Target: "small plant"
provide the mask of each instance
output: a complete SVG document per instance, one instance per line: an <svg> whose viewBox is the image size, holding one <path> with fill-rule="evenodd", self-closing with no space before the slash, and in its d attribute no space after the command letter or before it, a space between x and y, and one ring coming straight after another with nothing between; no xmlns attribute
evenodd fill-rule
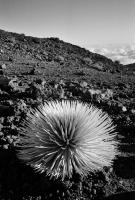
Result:
<svg viewBox="0 0 135 200"><path fill-rule="evenodd" d="M28 117L24 122L21 128L21 134L20 143L21 149L19 150L18 157L22 160L29 164L35 169L41 173L45 172L48 176L57 178L61 177L64 181L65 177L72 177L74 171L78 174L82 176L88 175L89 170L93 172L98 170L102 170L104 166L108 166L112 165L113 160L117 154L117 143L115 139L116 135L115 131L115 127L112 122L109 116L105 113L91 105L90 106L86 104L76 101L64 101L64 100L60 102L58 101L51 101L41 106L37 109L31 112Z"/></svg>

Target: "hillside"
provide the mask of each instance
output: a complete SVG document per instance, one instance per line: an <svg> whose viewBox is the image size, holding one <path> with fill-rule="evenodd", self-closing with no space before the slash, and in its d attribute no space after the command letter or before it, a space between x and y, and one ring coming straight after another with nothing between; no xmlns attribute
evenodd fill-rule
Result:
<svg viewBox="0 0 135 200"><path fill-rule="evenodd" d="M134 168L135 162L135 137L134 133L135 127L135 77L134 73L128 73L124 66L105 57L91 52L83 48L67 43L56 38L35 38L22 34L12 33L0 30L0 157L1 161L0 170L0 199L7 200L25 200L64 199L70 200L81 199L85 200L94 199L109 199L115 197L119 199L123 199L123 195L129 199L133 199L135 194L135 172ZM80 100L84 102L91 103L109 114L113 120L116 127L118 141L120 142L119 149L121 153L115 161L111 168L105 168L103 172L94 174L90 173L89 176L81 180L81 187L76 180L76 176L69 181L63 183L59 180L50 180L44 175L40 175L36 173L29 167L20 162L16 156L17 146L20 134L19 130L23 120L25 119L31 108L35 108L46 101L60 99Z"/></svg>
<svg viewBox="0 0 135 200"><path fill-rule="evenodd" d="M132 74L135 75L135 63L131 63L133 64L124 65L123 67L123 71L125 71L125 73L132 75Z"/></svg>
<svg viewBox="0 0 135 200"><path fill-rule="evenodd" d="M0 57L1 61L5 61L7 62L9 61L14 62L14 65L19 64L23 64L24 66L23 67L34 64L38 64L42 61L42 68L46 67L47 66L51 67L55 65L56 67L54 68L60 68L64 69L71 66L72 64L72 70L76 71L79 68L83 68L88 70L90 68L96 69L100 71L104 71L114 72L117 68L121 67L117 64L112 62L112 60L106 58L106 57L93 53L92 53L85 49L62 41L57 38L48 38L44 39L31 37L30 36L26 36L22 34L11 33L5 32L1 30L0 33L0 47L1 45Z"/></svg>

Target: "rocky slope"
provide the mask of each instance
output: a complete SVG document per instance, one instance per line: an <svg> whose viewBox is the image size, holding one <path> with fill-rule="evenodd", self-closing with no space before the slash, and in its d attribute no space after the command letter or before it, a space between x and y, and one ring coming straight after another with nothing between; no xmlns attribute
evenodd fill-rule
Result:
<svg viewBox="0 0 135 200"><path fill-rule="evenodd" d="M59 199L82 199L86 200L91 199L107 199L113 198L123 199L123 196L132 199L134 198L135 184L135 172L134 168L135 160L135 137L134 133L135 127L135 78L134 74L127 73L123 70L123 66L97 54L94 54L84 49L62 41L57 38L52 38L40 39L26 36L22 34L10 33L1 30L0 33L0 157L1 161L0 170L0 199L17 200L17 199L28 200ZM64 183L59 180L50 180L44 175L35 174L33 170L19 161L16 156L17 148L17 143L19 139L19 132L22 121L27 115L30 109L36 107L45 101L53 99L65 99L80 100L89 103L91 103L107 112L112 118L117 127L118 139L120 143L119 147L121 154L115 161L113 166L104 170L103 172L90 175L79 182L76 176L73 179Z"/></svg>
<svg viewBox="0 0 135 200"><path fill-rule="evenodd" d="M135 75L135 63L130 63L132 64L125 65L124 64L123 69L127 74L134 75Z"/></svg>

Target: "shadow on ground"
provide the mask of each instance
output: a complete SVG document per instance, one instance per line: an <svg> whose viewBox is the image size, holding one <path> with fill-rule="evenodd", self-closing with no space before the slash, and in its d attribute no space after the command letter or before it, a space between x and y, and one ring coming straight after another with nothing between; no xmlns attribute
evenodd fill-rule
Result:
<svg viewBox="0 0 135 200"><path fill-rule="evenodd" d="M114 170L117 176L119 177L126 178L124 179L134 178L135 176L135 156L132 156L128 157L120 157L115 161L114 166Z"/></svg>
<svg viewBox="0 0 135 200"><path fill-rule="evenodd" d="M43 175L36 173L35 172L31 167L25 165L18 160L16 156L14 151L12 152L4 150L1 150L0 155L1 164L0 165L0 199L4 198L5 199L17 200L24 199L28 199L24 197L27 197L31 195L36 198L36 197L40 195L44 197L43 199L49 199L49 197L52 192L52 190L56 198L54 199L57 199L56 193L55 191L59 190L59 193L63 192L65 188L61 187L64 186L58 181L49 180L49 178L42 174Z"/></svg>

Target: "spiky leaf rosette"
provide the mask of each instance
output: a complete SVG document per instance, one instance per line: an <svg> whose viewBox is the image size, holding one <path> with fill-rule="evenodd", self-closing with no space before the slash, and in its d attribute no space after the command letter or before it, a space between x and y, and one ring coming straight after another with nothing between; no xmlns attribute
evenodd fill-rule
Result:
<svg viewBox="0 0 135 200"><path fill-rule="evenodd" d="M62 177L63 180L66 176L71 178L74 170L75 171L82 176L87 174L90 171L102 170L104 166L110 166L117 153L117 143L115 139L116 135L114 126L109 116L101 110L91 105L84 104L77 101L51 101L46 103L30 113L24 123L21 129L21 135L20 143L22 147L18 154L19 158L29 164L33 167L40 172L45 172L51 177Z"/></svg>

